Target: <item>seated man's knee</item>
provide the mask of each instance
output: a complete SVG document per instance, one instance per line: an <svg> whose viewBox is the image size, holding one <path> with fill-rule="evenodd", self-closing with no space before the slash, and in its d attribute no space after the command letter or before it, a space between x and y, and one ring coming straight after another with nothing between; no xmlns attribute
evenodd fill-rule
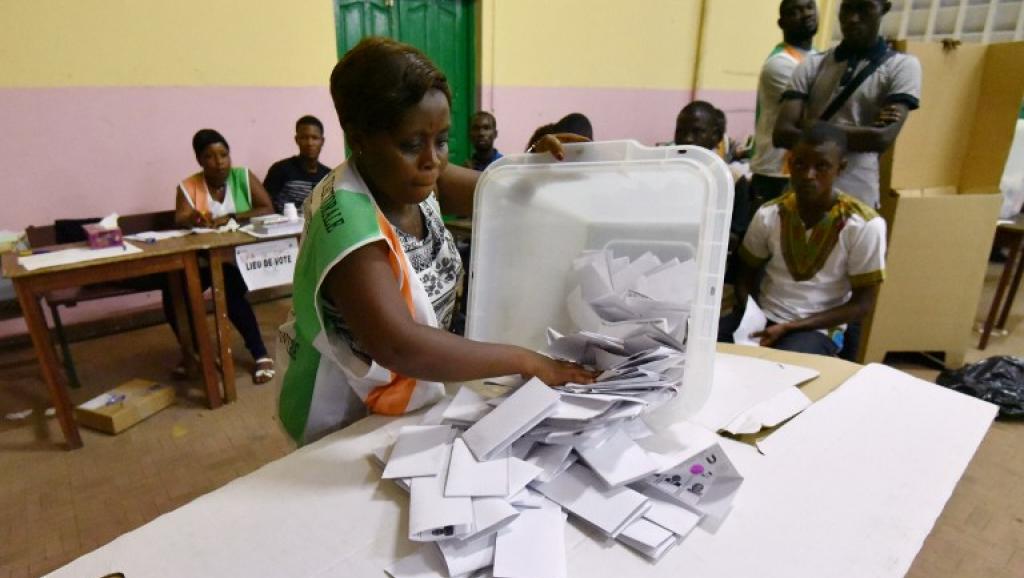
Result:
<svg viewBox="0 0 1024 578"><path fill-rule="evenodd" d="M772 347L777 349L796 352L829 356L835 356L838 352L838 346L828 337L824 334L818 331L799 331L801 332L790 333L784 336L775 343Z"/></svg>

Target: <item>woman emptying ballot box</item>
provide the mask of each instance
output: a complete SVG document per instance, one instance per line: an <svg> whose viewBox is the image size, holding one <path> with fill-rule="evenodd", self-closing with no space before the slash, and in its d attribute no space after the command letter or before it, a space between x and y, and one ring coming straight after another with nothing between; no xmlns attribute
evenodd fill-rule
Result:
<svg viewBox="0 0 1024 578"><path fill-rule="evenodd" d="M462 265L452 238L442 223L437 194L440 188L450 206L471 207L476 172L448 165L448 133L450 125L450 91L444 74L417 48L383 38L368 38L359 43L337 64L331 76L331 95L353 156L322 180L306 201L303 212L307 223L295 272L293 317L282 328L278 349L278 362L285 365L279 412L286 431L302 445L371 413L398 415L434 403L444 395L443 381L462 381L512 374L536 376L549 385L592 382L592 374L578 366L554 360L521 347L471 341L445 331L455 306L455 287Z"/></svg>

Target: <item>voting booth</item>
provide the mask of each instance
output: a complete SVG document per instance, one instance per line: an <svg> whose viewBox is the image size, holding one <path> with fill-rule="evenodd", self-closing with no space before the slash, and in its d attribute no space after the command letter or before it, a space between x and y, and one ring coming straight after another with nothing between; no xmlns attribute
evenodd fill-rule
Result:
<svg viewBox="0 0 1024 578"><path fill-rule="evenodd" d="M714 153L697 147L645 147L631 140L566 145L566 161L560 162L545 154L517 155L501 159L481 175L474 206L472 260L469 266L469 299L466 334L471 339L513 344L536 350L545 349L547 327L565 333L575 330L567 312L566 300L572 263L584 250L602 250L634 259L649 251L662 259L696 259L694 296L687 326L678 337L685 340L687 357L681 394L659 412L670 423L697 411L710 391L733 196L733 181L726 165Z"/></svg>
<svg viewBox="0 0 1024 578"><path fill-rule="evenodd" d="M961 367L971 337L1002 199L999 188L1024 92L1024 41L989 45L965 44L949 50L942 43L905 42L897 48L920 59L923 73L921 108L910 115L891 152L883 158L881 211L890 226L886 281L881 286L873 317L866 326L860 362L880 362L889 351L944 351L946 367Z"/></svg>

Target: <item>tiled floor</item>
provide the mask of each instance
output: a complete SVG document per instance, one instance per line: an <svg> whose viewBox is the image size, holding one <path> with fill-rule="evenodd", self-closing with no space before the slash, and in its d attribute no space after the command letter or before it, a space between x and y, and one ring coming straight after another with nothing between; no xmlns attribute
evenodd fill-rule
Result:
<svg viewBox="0 0 1024 578"><path fill-rule="evenodd" d="M251 364L237 340L239 401L212 412L202 406L197 383L182 384L178 404L116 437L83 430L84 449L70 453L59 448L60 431L54 419L40 417L48 402L30 349L0 352L0 415L35 408L33 415L21 421L0 420L0 578L41 575L146 522L287 453L292 447L276 424L276 392L269 386L254 386L245 374ZM997 422L989 433L909 573L911 578L1024 578L1024 430L1022 424ZM85 388L72 393L77 403L133 376L164 381L177 360L176 348L165 325L74 344L73 350ZM970 351L968 361L999 354L1024 355L1024 296L1018 296L1009 337L996 337L986 352ZM256 308L268 343L287 312L287 302L279 301ZM893 361L896 366L931 381L938 371L905 355ZM996 270L991 269L983 303L989 303Z"/></svg>

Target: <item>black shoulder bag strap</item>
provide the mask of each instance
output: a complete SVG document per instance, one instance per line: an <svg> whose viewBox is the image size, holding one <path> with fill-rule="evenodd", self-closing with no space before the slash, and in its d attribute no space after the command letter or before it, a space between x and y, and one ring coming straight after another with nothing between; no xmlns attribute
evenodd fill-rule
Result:
<svg viewBox="0 0 1024 578"><path fill-rule="evenodd" d="M885 61L895 54L895 51L888 49L873 59L852 79L845 85L843 89L828 105L824 111L820 114L820 120L827 122L843 107L852 95L870 75L874 73Z"/></svg>

